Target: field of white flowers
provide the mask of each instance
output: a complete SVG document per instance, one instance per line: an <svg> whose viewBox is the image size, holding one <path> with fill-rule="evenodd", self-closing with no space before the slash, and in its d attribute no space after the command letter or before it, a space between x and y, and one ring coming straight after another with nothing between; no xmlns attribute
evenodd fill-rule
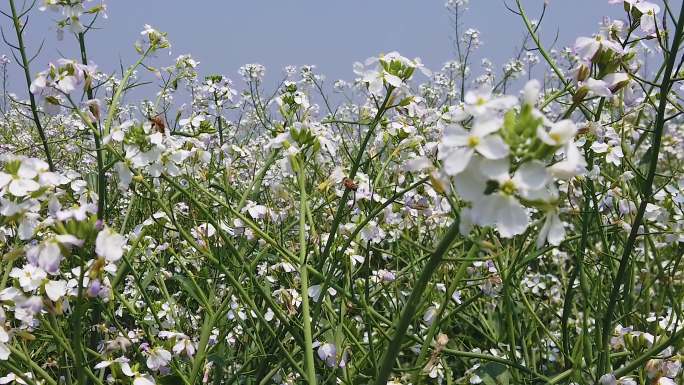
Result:
<svg viewBox="0 0 684 385"><path fill-rule="evenodd" d="M433 69L393 51L349 66L350 81L330 82L312 66L286 67L281 83L267 84L263 65L246 63L237 74L200 76L198 62L189 55L168 58L172 37L146 24L134 46L138 59L115 73L102 72L88 55L88 36L108 10L104 3L76 0L7 1L2 8L2 34L8 54L0 58L5 85L10 66L20 66L22 77L12 79L24 92L2 91L0 135L0 384L60 385L247 384L483 384L668 385L684 383L684 67L684 5L666 0L605 0L624 12L619 20L597 17L595 35L577 37L568 49L551 49L541 44L537 22L518 0L508 1L526 35L520 54L498 70L490 61L476 62L470 56L479 46L479 31L459 27L469 1L451 0L445 6L455 22L457 59ZM38 68L25 38L31 14L49 11L64 45L78 47L80 57L54 58L48 67ZM149 64L154 56L169 63L156 69ZM536 81L528 71L532 65L542 69Z"/></svg>

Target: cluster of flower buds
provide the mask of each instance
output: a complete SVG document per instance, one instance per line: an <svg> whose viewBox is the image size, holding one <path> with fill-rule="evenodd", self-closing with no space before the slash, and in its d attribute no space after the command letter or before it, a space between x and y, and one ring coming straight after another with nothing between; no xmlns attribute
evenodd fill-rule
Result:
<svg viewBox="0 0 684 385"><path fill-rule="evenodd" d="M58 33L58 38L61 40L64 28L69 28L70 32L75 33L81 33L86 30L81 19L84 14L97 15L101 14L107 17L106 11L107 7L103 2L86 9L84 0L43 0L43 4L38 8L42 11L48 10L62 14L63 18L57 21Z"/></svg>
<svg viewBox="0 0 684 385"><path fill-rule="evenodd" d="M431 76L431 72L424 67L418 58L411 60L402 56L396 52L392 52L381 56L367 59L363 64L358 62L354 63L354 72L359 76L357 82L367 85L369 92L376 97L382 96L386 86L390 86L394 88L399 88L406 87L406 84L417 68L427 76ZM366 68L375 65L375 68Z"/></svg>
<svg viewBox="0 0 684 385"><path fill-rule="evenodd" d="M593 37L580 37L576 39L574 50L578 60L574 73L578 88L573 97L574 103L579 103L587 97L595 96L602 97L611 97L618 91L624 88L628 94L624 97L629 100L632 90L630 86L631 80L628 72L634 70L632 61L636 56L636 51L631 48L626 48L626 44L621 41L620 33L623 28L623 22L617 21L608 26L606 34L598 34ZM660 10L658 6L647 1L635 0L624 1L627 11L632 13L635 25L631 26L632 29L636 28L636 22L640 25L642 31L649 35L655 33L657 28L656 17Z"/></svg>
<svg viewBox="0 0 684 385"><path fill-rule="evenodd" d="M451 177L456 192L469 206L461 211L461 230L468 234L472 225L494 227L502 237L509 238L523 233L528 227L533 214L537 211L543 215L543 223L539 232L538 245L543 245L547 241L556 246L563 240L565 233L564 225L559 216L560 208L558 184L585 172L585 162L574 141L578 129L572 121L565 119L552 124L536 106L540 86L537 81L530 81L525 86L523 103L519 107L517 99L510 96L494 96L488 88L468 92L463 105L451 110L438 147L438 156L444 174Z"/></svg>
<svg viewBox="0 0 684 385"><path fill-rule="evenodd" d="M58 114L64 104L64 98L78 89L86 89L90 87L97 70L96 65L84 65L73 60L61 58L56 63L50 63L47 70L40 72L33 81L30 86L30 92L35 95L41 97L44 101L44 107L47 113Z"/></svg>
<svg viewBox="0 0 684 385"><path fill-rule="evenodd" d="M149 51L152 52L162 49L170 48L170 43L167 38L167 34L159 31L145 23L143 31L141 31L142 40L136 41L135 48L138 53L142 55Z"/></svg>
<svg viewBox="0 0 684 385"><path fill-rule="evenodd" d="M158 178L164 173L171 176L178 176L185 172L192 173L198 169L195 165L191 165L189 161L196 161L204 165L211 159L211 153L206 151L206 144L197 138L181 136L170 136L162 130L156 130L151 120L141 123L129 120L114 128L111 133L103 139L103 144L121 144L124 151L124 159L114 165L119 177L119 189L126 191L136 172ZM204 119L187 119L186 125L192 125L193 120L197 121L197 129L203 128Z"/></svg>

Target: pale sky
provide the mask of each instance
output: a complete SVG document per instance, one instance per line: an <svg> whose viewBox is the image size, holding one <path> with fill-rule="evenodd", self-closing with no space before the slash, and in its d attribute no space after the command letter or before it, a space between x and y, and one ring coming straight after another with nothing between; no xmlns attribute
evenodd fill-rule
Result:
<svg viewBox="0 0 684 385"><path fill-rule="evenodd" d="M102 29L88 33L89 57L104 71L118 70L120 61L126 66L135 60L134 42L145 23L167 33L172 44L171 55L161 54L152 64L169 66L179 54L191 53L200 63L200 74L220 73L238 82L237 70L242 64L256 62L267 66L267 80L276 81L285 65L314 64L329 80L353 78L352 63L380 53L395 50L408 57L420 57L430 69L439 69L444 62L454 57L451 43L452 25L442 0L187 0L108 0L108 18L97 23ZM471 27L480 30L483 43L478 57L485 56L500 65L514 54L524 34L524 26L520 18L506 9L502 0L471 0L463 24L463 30ZM549 0L549 7L540 31L543 41L549 46L558 35L557 48L571 44L577 36L595 33L603 16L623 17L624 13L620 5L609 5L607 0ZM32 65L32 75L46 67L46 62L63 57L78 58L77 44L73 36L66 33L63 41L57 41L54 24L57 14L36 10L32 14L26 40L30 52L34 52L45 38L44 49ZM23 79L13 63L9 89L24 94ZM538 18L543 0L524 0L530 18ZM13 35L10 21L3 18L1 24L7 37ZM9 47L3 46L0 51L9 55ZM515 0L508 0L508 5L515 8ZM7 11L7 3L3 2L0 9Z"/></svg>

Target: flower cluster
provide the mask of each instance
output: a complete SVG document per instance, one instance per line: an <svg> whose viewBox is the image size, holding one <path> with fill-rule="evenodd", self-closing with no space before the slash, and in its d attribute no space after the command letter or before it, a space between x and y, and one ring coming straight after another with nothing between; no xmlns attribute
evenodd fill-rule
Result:
<svg viewBox="0 0 684 385"><path fill-rule="evenodd" d="M168 60L150 57L171 45L166 34L146 25L141 33L135 63L110 76L85 61L58 59L26 85L29 101L7 94L0 112L0 383L130 385L258 383L263 384L479 384L668 385L682 383L684 274L681 267L684 238L684 142L680 52L684 37L673 5L637 0L609 0L625 9L625 20L604 18L594 36L577 38L571 47L546 50L538 35L546 23L528 19L522 2L515 2L526 32L519 54L497 64L478 52L486 32L467 25L466 8L480 6L466 0L449 0L445 4L453 25L454 57L435 72L397 52L378 55L350 68L351 79L330 81L313 65L287 66L277 87L267 87L265 66L247 63L235 73L239 83L220 73L205 74L203 64L187 53ZM83 58L88 56L85 36L106 7L78 0L44 0L42 8L58 12L57 30L70 29ZM149 82L156 85L153 96L137 100ZM3 72L12 63L0 55Z"/></svg>

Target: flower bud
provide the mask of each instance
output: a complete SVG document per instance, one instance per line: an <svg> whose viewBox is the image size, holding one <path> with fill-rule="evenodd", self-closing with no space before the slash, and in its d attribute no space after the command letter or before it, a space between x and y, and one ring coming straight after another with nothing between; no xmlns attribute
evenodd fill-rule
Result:
<svg viewBox="0 0 684 385"><path fill-rule="evenodd" d="M587 95L589 91L588 87L584 86L582 86L577 90L573 96L572 101L573 99L573 103L580 103Z"/></svg>
<svg viewBox="0 0 684 385"><path fill-rule="evenodd" d="M590 68L585 64L583 63L579 65L579 66L576 70L576 75L575 77L578 82L586 80L589 77L590 73Z"/></svg>

